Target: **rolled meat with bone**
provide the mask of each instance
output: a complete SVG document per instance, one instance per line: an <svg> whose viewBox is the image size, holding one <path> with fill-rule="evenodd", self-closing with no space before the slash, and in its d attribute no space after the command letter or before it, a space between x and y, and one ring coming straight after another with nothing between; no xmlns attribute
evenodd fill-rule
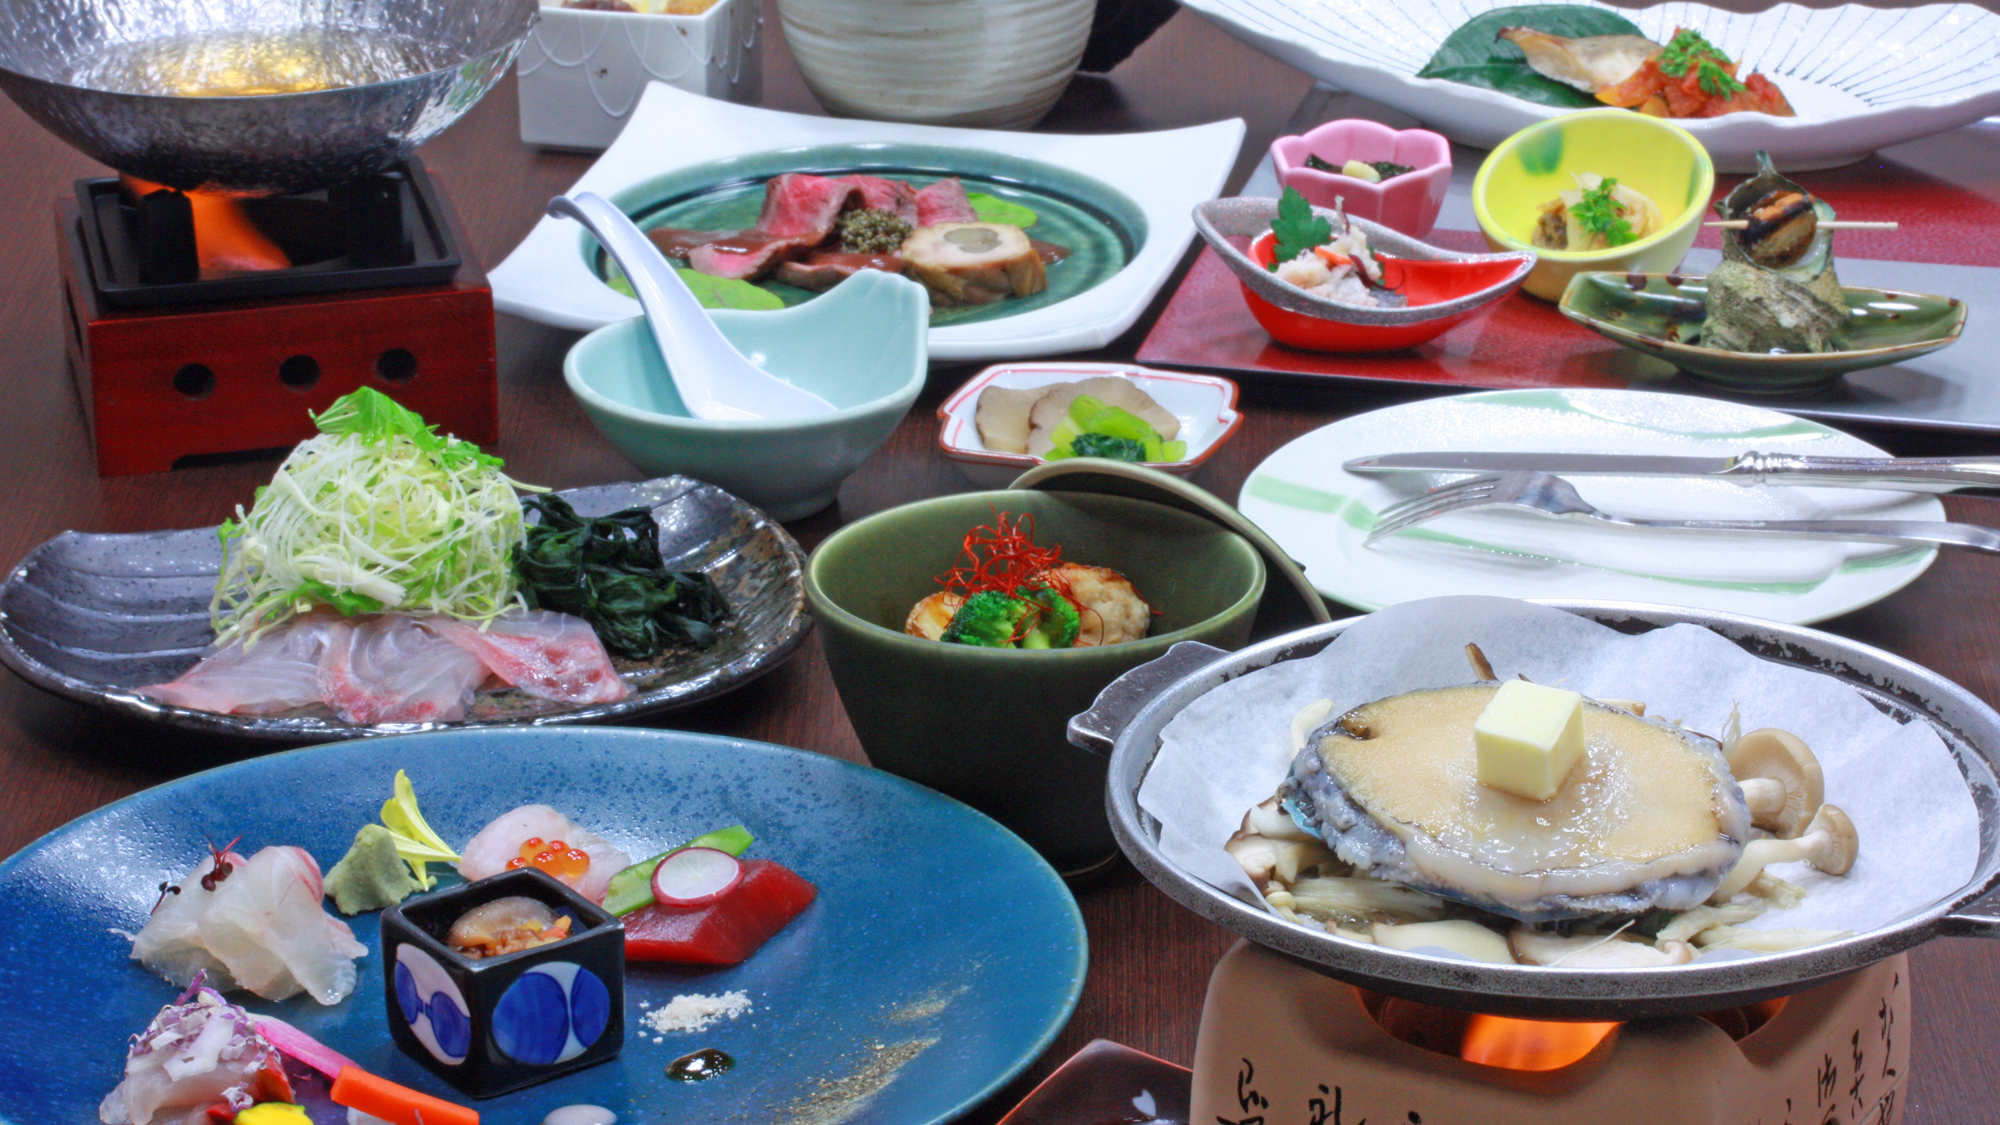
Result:
<svg viewBox="0 0 2000 1125"><path fill-rule="evenodd" d="M1500 686L1489 682L1407 693L1357 707L1309 735L1278 795L1297 823L1325 841L1339 858L1365 873L1531 923L1693 908L1707 900L1739 858L1750 832L1749 812L1716 740L1589 699L1584 702L1584 755L1555 796L1542 802L1480 784L1472 728Z"/></svg>

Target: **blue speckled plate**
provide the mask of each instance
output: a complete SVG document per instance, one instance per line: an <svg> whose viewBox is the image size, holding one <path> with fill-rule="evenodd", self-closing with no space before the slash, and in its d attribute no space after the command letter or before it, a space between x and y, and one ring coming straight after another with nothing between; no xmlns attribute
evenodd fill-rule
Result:
<svg viewBox="0 0 2000 1125"><path fill-rule="evenodd" d="M750 854L782 861L817 884L819 900L744 965L716 971L633 965L626 986L627 1041L620 1059L478 1105L484 1125L537 1125L552 1108L581 1101L609 1106L627 1123L746 1121L918 1125L949 1120L991 1096L1045 1050L1073 1012L1086 974L1086 936L1076 904L1055 872L1013 834L961 803L890 775L815 754L752 742L667 731L555 728L458 731L323 745L232 764L143 792L63 826L0 865L0 893L10 925L0 961L0 1079L0 1124L87 1123L120 1075L127 1042L176 991L128 959L128 943L111 931L141 927L163 880L184 874L212 841L243 835L240 851L294 843L330 867L387 797L395 769L408 769L431 825L456 845L511 806L548 802L638 856L739 821L759 837ZM275 1004L239 993L252 1010L277 1012L380 1075L428 1092L465 1101L389 1043L375 914L352 920L368 951L356 995L329 1009L302 997ZM702 1032L641 1033L643 1016L681 993L718 993L745 990L755 1010ZM735 1070L700 1084L674 1083L663 1072L672 1059L711 1046L736 1057Z"/></svg>

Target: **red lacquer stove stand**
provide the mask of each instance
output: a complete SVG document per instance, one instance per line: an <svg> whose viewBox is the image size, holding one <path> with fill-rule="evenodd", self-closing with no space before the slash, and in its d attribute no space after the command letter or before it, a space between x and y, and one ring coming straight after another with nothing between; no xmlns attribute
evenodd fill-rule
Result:
<svg viewBox="0 0 2000 1125"><path fill-rule="evenodd" d="M1761 1007L1747 1023L1748 1010L1632 1021L1620 1025L1577 1062L1547 1071L1512 1070L1463 1060L1452 1042L1428 1042L1422 1034L1393 1035L1388 1028L1466 1015L1421 1004L1430 1013L1410 1022L1387 1007L1413 1003L1366 993L1241 941L1218 964L1207 993L1194 1062L1190 1122L1212 1125L1586 1125L1897 1125L1910 1058L1909 963L1902 955Z"/></svg>
<svg viewBox="0 0 2000 1125"><path fill-rule="evenodd" d="M494 313L486 278L468 251L450 280L437 283L283 296L119 308L106 301L94 280L91 255L79 223L79 204L63 199L55 208L65 296L67 354L93 434L100 475L113 476L166 471L182 457L284 447L316 434L308 415L361 386L373 386L436 424L440 431L482 444L498 440ZM459 248L468 245L447 203L438 206Z"/></svg>

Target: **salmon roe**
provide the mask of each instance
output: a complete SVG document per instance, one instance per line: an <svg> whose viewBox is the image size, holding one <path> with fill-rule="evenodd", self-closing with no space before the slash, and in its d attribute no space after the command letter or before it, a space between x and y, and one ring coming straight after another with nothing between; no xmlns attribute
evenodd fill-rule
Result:
<svg viewBox="0 0 2000 1125"><path fill-rule="evenodd" d="M518 857L508 861L507 867L514 870L533 865L554 877L567 882L574 882L587 874L591 859L585 851L571 847L564 840L545 841L538 837L530 837L522 843Z"/></svg>

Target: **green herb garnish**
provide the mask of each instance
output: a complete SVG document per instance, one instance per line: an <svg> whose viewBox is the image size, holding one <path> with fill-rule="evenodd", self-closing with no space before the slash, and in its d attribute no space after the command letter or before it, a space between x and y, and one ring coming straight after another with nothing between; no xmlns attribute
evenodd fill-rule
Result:
<svg viewBox="0 0 2000 1125"><path fill-rule="evenodd" d="M728 606L712 580L700 572L667 570L659 550L658 528L650 508L636 507L598 518L581 518L565 500L553 495L528 498L524 505L539 516L539 522L529 526L514 557L522 595L530 607L572 614L589 623L610 653L636 660L652 659L674 643L706 648L715 642L718 624L730 615Z"/></svg>
<svg viewBox="0 0 2000 1125"><path fill-rule="evenodd" d="M1690 29L1680 29L1659 56L1658 67L1662 73L1671 77L1685 77L1692 68L1696 72L1699 87L1712 97L1725 98L1732 96L1748 88L1725 69L1732 60L1697 32Z"/></svg>
<svg viewBox="0 0 2000 1125"><path fill-rule="evenodd" d="M843 214L837 219L835 230L842 251L849 253L888 253L898 250L914 227L891 211L880 209L857 209Z"/></svg>
<svg viewBox="0 0 2000 1125"><path fill-rule="evenodd" d="M1630 223L1623 218L1623 208L1611 195L1617 181L1612 178L1604 178L1597 188L1585 190L1579 203L1568 209L1585 231L1603 236L1609 246L1614 247L1635 241Z"/></svg>
<svg viewBox="0 0 2000 1125"><path fill-rule="evenodd" d="M1381 178L1386 179L1413 171L1412 166L1406 166L1387 161L1364 162L1366 165L1376 171ZM1335 165L1313 154L1308 154L1305 161L1306 168L1336 174L1345 175L1344 167Z"/></svg>
<svg viewBox="0 0 2000 1125"><path fill-rule="evenodd" d="M1280 264L1291 261L1303 253L1331 241L1333 236L1331 222L1317 215L1305 197L1295 189L1286 186L1279 202L1278 215L1271 228L1275 237L1274 260L1268 268L1275 273Z"/></svg>
<svg viewBox="0 0 2000 1125"><path fill-rule="evenodd" d="M1602 106L1591 93L1571 87L1533 71L1519 46L1495 36L1507 27L1524 27L1568 38L1616 35L1641 35L1641 30L1627 19L1608 10L1581 4L1569 3L1496 8L1473 18L1449 35L1415 77L1422 79L1441 79L1492 90L1535 103L1561 108L1596 108Z"/></svg>

